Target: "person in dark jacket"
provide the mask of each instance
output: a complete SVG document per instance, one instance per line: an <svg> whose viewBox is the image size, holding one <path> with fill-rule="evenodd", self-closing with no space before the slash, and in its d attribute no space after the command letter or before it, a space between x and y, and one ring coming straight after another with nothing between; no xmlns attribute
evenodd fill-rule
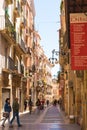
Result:
<svg viewBox="0 0 87 130"><path fill-rule="evenodd" d="M10 123L10 115L11 109L10 102L10 98L6 98L4 108L4 112L7 112L7 115L4 119L2 123L2 126L5 127L5 125L4 125L6 120L8 119L9 125Z"/></svg>
<svg viewBox="0 0 87 130"><path fill-rule="evenodd" d="M38 98L36 102L37 110L38 115L40 113L41 103L40 99Z"/></svg>
<svg viewBox="0 0 87 130"><path fill-rule="evenodd" d="M30 97L28 104L29 106L29 112L31 115L33 103Z"/></svg>
<svg viewBox="0 0 87 130"><path fill-rule="evenodd" d="M27 107L27 100L25 98L24 103L24 111L26 111Z"/></svg>
<svg viewBox="0 0 87 130"><path fill-rule="evenodd" d="M49 106L49 100L46 101L47 106Z"/></svg>
<svg viewBox="0 0 87 130"><path fill-rule="evenodd" d="M13 116L10 122L10 127L12 127L12 123L14 120L16 116L17 120L18 127L23 126L20 124L19 113L19 107L18 98L14 98L16 99L13 101Z"/></svg>

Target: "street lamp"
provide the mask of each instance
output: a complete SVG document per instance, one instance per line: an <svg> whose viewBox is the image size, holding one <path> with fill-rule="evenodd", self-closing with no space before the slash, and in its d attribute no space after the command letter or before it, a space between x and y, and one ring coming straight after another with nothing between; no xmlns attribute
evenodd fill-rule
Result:
<svg viewBox="0 0 87 130"><path fill-rule="evenodd" d="M53 57L49 58L49 60L53 65L58 63L58 59L54 57L54 53L57 57L58 55L63 56L67 56L68 54L68 52L62 51L58 51L54 49L52 51L52 56Z"/></svg>
<svg viewBox="0 0 87 130"><path fill-rule="evenodd" d="M65 56L69 53L64 51L63 50L59 51L58 51L54 49L53 49L52 53L56 53L54 54L58 56L59 55Z"/></svg>
<svg viewBox="0 0 87 130"><path fill-rule="evenodd" d="M54 49L52 51L52 56L53 57L49 58L49 60L53 65L57 63L58 63L58 59L54 57L54 53L56 55L58 55L59 52Z"/></svg>

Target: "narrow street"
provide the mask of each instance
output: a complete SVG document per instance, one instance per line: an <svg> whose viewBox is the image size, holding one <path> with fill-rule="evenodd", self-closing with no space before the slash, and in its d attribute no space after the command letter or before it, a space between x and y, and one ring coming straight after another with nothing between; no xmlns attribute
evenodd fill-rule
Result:
<svg viewBox="0 0 87 130"><path fill-rule="evenodd" d="M0 128L0 130L10 130L8 129L13 130L29 130L27 129L32 130L81 130L79 126L76 124L70 124L68 119L64 116L63 112L61 111L60 110L57 105L56 107L54 106L50 106L46 108L44 109L46 110L42 110L38 115L36 111L34 111L31 115L28 113L27 113L20 115L20 119L22 126L23 127L18 127L16 121L16 119L13 123L13 128L9 128L8 124L5 124L5 125L4 129L1 125Z"/></svg>

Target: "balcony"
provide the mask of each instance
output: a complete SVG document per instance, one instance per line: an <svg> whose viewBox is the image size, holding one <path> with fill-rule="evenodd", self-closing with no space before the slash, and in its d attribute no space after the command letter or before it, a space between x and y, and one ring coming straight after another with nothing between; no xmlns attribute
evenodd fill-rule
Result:
<svg viewBox="0 0 87 130"><path fill-rule="evenodd" d="M21 22L20 24L20 28L25 28L24 22Z"/></svg>
<svg viewBox="0 0 87 130"><path fill-rule="evenodd" d="M26 52L25 42L21 39L21 43L20 46L21 48L24 52L25 54Z"/></svg>
<svg viewBox="0 0 87 130"><path fill-rule="evenodd" d="M32 67L27 67L25 73L26 76L32 77L34 75L36 68L35 70L35 65L30 66Z"/></svg>
<svg viewBox="0 0 87 130"><path fill-rule="evenodd" d="M16 35L15 28L10 21L8 17L5 17L5 27L9 33L9 34L16 42Z"/></svg>
<svg viewBox="0 0 87 130"><path fill-rule="evenodd" d="M9 5L13 3L13 1L11 0L4 0L6 1L6 5Z"/></svg>
<svg viewBox="0 0 87 130"><path fill-rule="evenodd" d="M26 46L24 45L26 45L24 41L23 42L23 38L22 40L20 36L17 32L16 35L16 42L15 47L16 51L17 51L21 54L26 54L27 52Z"/></svg>
<svg viewBox="0 0 87 130"><path fill-rule="evenodd" d="M39 74L41 75L45 74L44 73L43 69L39 69Z"/></svg>
<svg viewBox="0 0 87 130"><path fill-rule="evenodd" d="M16 71L22 74L24 74L24 67L21 63L20 68L19 72L18 70L18 65L15 65L14 61L9 55L8 60L8 70L12 71L13 73L15 71L16 73Z"/></svg>
<svg viewBox="0 0 87 130"><path fill-rule="evenodd" d="M20 24L20 28L25 28L26 24L26 20L25 17L22 17L21 23Z"/></svg>
<svg viewBox="0 0 87 130"><path fill-rule="evenodd" d="M17 7L15 7L14 12L14 18L16 18L20 17L20 15L19 8Z"/></svg>
<svg viewBox="0 0 87 130"><path fill-rule="evenodd" d="M26 53L30 55L31 55L31 48L29 47L26 48Z"/></svg>
<svg viewBox="0 0 87 130"><path fill-rule="evenodd" d="M32 23L29 28L29 32L32 33L34 31Z"/></svg>
<svg viewBox="0 0 87 130"><path fill-rule="evenodd" d="M26 28L26 36L29 36L30 38L30 33L29 28Z"/></svg>
<svg viewBox="0 0 87 130"><path fill-rule="evenodd" d="M24 67L21 63L20 67L21 71L20 70L21 74L24 74Z"/></svg>
<svg viewBox="0 0 87 130"><path fill-rule="evenodd" d="M21 0L21 4L22 6L26 5L26 0Z"/></svg>
<svg viewBox="0 0 87 130"><path fill-rule="evenodd" d="M11 72L12 71L18 70L17 66L15 64L13 59L9 56L8 59L8 68Z"/></svg>
<svg viewBox="0 0 87 130"><path fill-rule="evenodd" d="M35 42L33 42L32 48L35 49Z"/></svg>
<svg viewBox="0 0 87 130"><path fill-rule="evenodd" d="M32 78L33 73L32 75L32 70L29 66L27 69L26 67L25 73L25 77L31 77Z"/></svg>
<svg viewBox="0 0 87 130"><path fill-rule="evenodd" d="M0 16L0 32L4 38L8 41L9 44L15 44L16 40L16 34L15 29L10 20L9 21L9 17L6 15L4 16Z"/></svg>

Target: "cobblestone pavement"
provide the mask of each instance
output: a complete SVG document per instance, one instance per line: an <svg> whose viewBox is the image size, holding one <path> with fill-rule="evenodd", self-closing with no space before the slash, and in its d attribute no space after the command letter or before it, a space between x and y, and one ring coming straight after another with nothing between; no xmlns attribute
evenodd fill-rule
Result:
<svg viewBox="0 0 87 130"><path fill-rule="evenodd" d="M36 111L34 111L30 116L29 112L27 113L22 114L20 115L20 119L22 126L23 127L18 127L16 121L16 119L13 123L13 128L9 128L8 124L6 122L5 127L1 127L0 125L0 130L82 130L79 128L81 127L76 124L70 124L66 118L63 114L58 108L59 107L52 106L48 106L50 107L45 108L45 110L40 111L40 112L38 115Z"/></svg>

